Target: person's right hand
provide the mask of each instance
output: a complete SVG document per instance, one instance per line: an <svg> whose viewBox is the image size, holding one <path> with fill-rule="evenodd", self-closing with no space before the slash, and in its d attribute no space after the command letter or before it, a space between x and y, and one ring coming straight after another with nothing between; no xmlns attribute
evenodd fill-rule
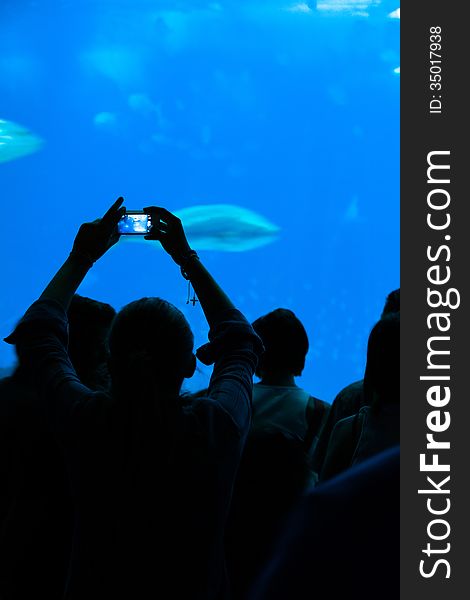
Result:
<svg viewBox="0 0 470 600"><path fill-rule="evenodd" d="M77 253L86 256L93 263L103 256L108 249L118 242L120 236L117 230L117 225L119 221L125 213L126 209L122 206L124 199L120 196L108 210L103 217L92 222L82 224L76 236L73 244L72 253Z"/></svg>
<svg viewBox="0 0 470 600"><path fill-rule="evenodd" d="M180 219L167 210L161 207L146 207L142 210L151 216L152 226L150 233L144 237L147 240L158 240L164 249L173 259L177 264L181 266L191 251L191 249L188 242Z"/></svg>

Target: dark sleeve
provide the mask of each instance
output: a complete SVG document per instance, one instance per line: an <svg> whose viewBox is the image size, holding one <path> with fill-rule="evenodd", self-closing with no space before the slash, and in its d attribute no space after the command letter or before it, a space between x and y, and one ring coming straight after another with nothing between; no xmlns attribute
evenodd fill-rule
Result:
<svg viewBox="0 0 470 600"><path fill-rule="evenodd" d="M56 301L47 299L37 301L30 307L13 332L5 341L16 345L18 355L21 365L30 370L36 384L39 397L45 401L49 420L53 429L63 439L70 439L70 434L78 430L93 411L101 394L93 392L81 383L71 363L67 352L68 338L68 324L67 315L63 307Z"/></svg>
<svg viewBox="0 0 470 600"><path fill-rule="evenodd" d="M259 356L263 350L262 342L251 326L242 314L237 309L230 309L222 313L209 334L209 343L198 349L197 356L205 364L215 363L207 394L207 398L216 403L222 410L228 414L240 430L247 430L251 421L252 380Z"/></svg>
<svg viewBox="0 0 470 600"><path fill-rule="evenodd" d="M329 442L334 428L337 422L342 419L348 417L357 413L362 405L361 399L363 395L362 391L364 383L360 380L351 384L344 388L338 393L330 407L327 417L321 430L319 438L313 456L312 468L318 474L320 474L325 460Z"/></svg>
<svg viewBox="0 0 470 600"><path fill-rule="evenodd" d="M327 420L330 409L330 405L323 401L311 395L308 400L306 411L307 431L304 440L305 451L310 454L315 446L314 441L318 439L322 430L322 428Z"/></svg>
<svg viewBox="0 0 470 600"><path fill-rule="evenodd" d="M357 416L348 417L337 422L331 435L322 469L320 473L320 481L324 481L332 478L342 472L347 470L351 464L352 459L357 442L357 435L355 431L357 423Z"/></svg>

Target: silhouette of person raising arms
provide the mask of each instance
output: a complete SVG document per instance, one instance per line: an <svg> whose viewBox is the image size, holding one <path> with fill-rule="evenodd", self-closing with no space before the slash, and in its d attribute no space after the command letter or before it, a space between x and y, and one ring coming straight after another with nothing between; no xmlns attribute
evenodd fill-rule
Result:
<svg viewBox="0 0 470 600"><path fill-rule="evenodd" d="M119 240L116 225L125 211L120 197L101 219L82 225L75 239L72 252L36 302L30 307L7 342L15 343L21 360L32 372L42 399L47 403L48 419L64 452L75 510L74 532L68 579L64 596L67 600L165 597L207 600L225 598L227 587L224 568L223 531L230 502L232 486L251 419L252 377L263 345L247 321L226 296L188 245L180 220L163 208L149 207L143 209L152 215L153 228L147 238L158 240L192 283L210 327L209 342L196 353L205 364L215 363L207 395L186 406L179 397L181 382L195 372L192 331L180 310L160 298L144 298L128 305L117 314L110 331L110 355L111 393L92 391L80 382L67 355L67 309L72 296L94 262Z"/></svg>

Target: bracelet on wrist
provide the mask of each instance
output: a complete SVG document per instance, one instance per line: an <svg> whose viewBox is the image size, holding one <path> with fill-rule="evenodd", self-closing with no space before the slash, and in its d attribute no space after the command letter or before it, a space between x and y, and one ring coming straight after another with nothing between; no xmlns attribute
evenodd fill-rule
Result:
<svg viewBox="0 0 470 600"><path fill-rule="evenodd" d="M189 280L189 276L187 272L187 266L190 261L191 260L195 258L199 261L199 257L197 253L197 252L191 249L179 262L179 264L182 276L187 280Z"/></svg>

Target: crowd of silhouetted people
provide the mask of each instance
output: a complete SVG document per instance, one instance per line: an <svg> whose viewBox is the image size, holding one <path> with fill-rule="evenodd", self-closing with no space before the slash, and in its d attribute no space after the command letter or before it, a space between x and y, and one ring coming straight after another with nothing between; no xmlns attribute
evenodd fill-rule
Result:
<svg viewBox="0 0 470 600"><path fill-rule="evenodd" d="M305 328L291 309L279 308L249 323L212 277L186 239L181 221L163 208L146 207L154 225L147 239L158 240L193 287L209 325L209 342L194 352L194 337L184 314L169 302L154 296L135 300L117 312L110 305L75 294L91 266L119 239L115 225L125 212L121 197L101 219L81 225L69 256L36 302L32 304L6 341L16 347L17 367L0 381L0 600L74 600L157 599L172 600L389 599L399 598L399 364L400 292L389 293L382 314L370 332L364 377L339 391L331 406L295 383L303 371L310 343ZM208 388L194 394L180 393L184 381L195 373L197 359L213 368ZM164 283L159 291L149 280L149 293L165 293Z"/></svg>

